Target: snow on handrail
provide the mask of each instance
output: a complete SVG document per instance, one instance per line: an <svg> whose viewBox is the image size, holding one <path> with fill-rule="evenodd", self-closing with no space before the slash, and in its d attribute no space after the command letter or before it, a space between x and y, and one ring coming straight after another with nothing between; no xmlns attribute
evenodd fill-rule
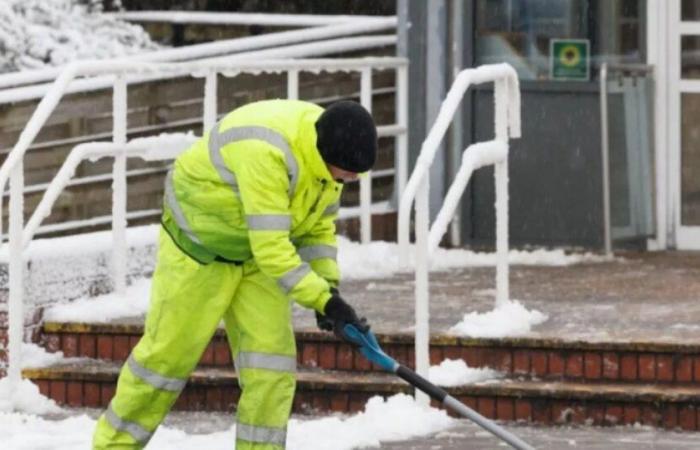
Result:
<svg viewBox="0 0 700 450"><path fill-rule="evenodd" d="M409 260L409 222L412 204L415 200L415 363L417 372L426 377L429 366L429 266L431 250L437 246L449 223L471 173L476 167L484 164L496 162L496 225L498 262L496 280L497 290L496 303L506 300L508 295L507 236L507 191L508 176L507 169L508 137L520 137L520 97L517 74L509 64L498 64L463 70L458 74L439 111L438 115L423 144L413 172L401 196L398 221L399 260L406 264ZM472 146L466 150L458 178L452 184L432 230L430 226L429 195L429 171L439 146L467 89L472 85L495 81L495 141Z"/></svg>
<svg viewBox="0 0 700 450"><path fill-rule="evenodd" d="M221 71L246 71L277 72L290 69L277 66L268 67L264 64L257 70L262 58L291 61L287 58L306 58L339 52L360 50L387 46L396 44L396 36L390 35L340 39L295 45L273 49L238 54L231 56L222 57L190 62L154 63L142 61L130 61L129 65L149 68L158 67L160 71L171 65L170 74L144 75L155 70L145 70L136 78L129 78L128 83L134 83L168 79L190 73L193 69L188 68L187 64L194 67L215 69L219 66ZM51 83L10 89L0 90L0 104L29 100L39 98L46 94L51 88ZM99 78L74 80L70 85L65 93L83 92L107 88L112 85L112 78L108 76ZM327 70L351 70L357 67L341 67L335 68L329 63ZM87 75L99 75L99 73L92 73ZM387 67L396 67L390 63ZM162 64L157 67L153 64Z"/></svg>
<svg viewBox="0 0 700 450"><path fill-rule="evenodd" d="M322 26L331 24L360 22L376 20L393 19L393 17L387 16L352 15L290 14L268 13L195 12L191 11L150 11L133 11L106 13L107 15L123 20L135 22L162 22L178 24L206 24L229 25L254 25L277 26Z"/></svg>
<svg viewBox="0 0 700 450"><path fill-rule="evenodd" d="M93 161L105 157L110 157L122 150L126 151L127 156L137 156L147 161L169 159L173 158L183 151L195 141L197 137L192 134L185 134L165 135L135 139L125 145L108 142L93 142L81 144L74 147L49 185L31 217L24 228L22 240L23 249L28 246L44 218L48 217L57 198L68 184L79 164L86 159Z"/></svg>
<svg viewBox="0 0 700 450"><path fill-rule="evenodd" d="M182 47L159 50L129 56L128 61L171 62L225 55L247 51L257 50L307 42L382 31L396 28L397 21L395 17L383 17L379 19L336 24L299 30L294 30L205 43ZM0 75L0 89L39 83L55 79L67 66L25 71Z"/></svg>
<svg viewBox="0 0 700 450"><path fill-rule="evenodd" d="M412 174L401 197L399 210L398 231L399 248L402 253L401 261L408 261L408 246L410 211L418 189L428 172L441 142L462 99L464 94L470 86L493 81L499 78L506 78L512 86L515 83L517 89L517 74L509 64L496 64L494 65L486 65L473 69L465 69L457 76L441 107L433 126L423 143ZM510 137L516 138L520 136L520 100L518 95L508 110L508 127Z"/></svg>
<svg viewBox="0 0 700 450"><path fill-rule="evenodd" d="M285 59L261 61L253 60L199 63L195 62L181 63L162 63L130 62L122 60L102 61L86 61L69 64L51 86L47 94L41 101L0 169L0 191L3 191L11 171L17 165L47 119L58 103L73 79L79 75L97 75L117 72L132 73L143 73L165 71L182 74L211 70L224 72L228 71L251 72L302 70L359 70L364 67L369 66L384 68L406 67L407 61L403 58L383 57L369 57L356 59L311 59L301 60Z"/></svg>
<svg viewBox="0 0 700 450"><path fill-rule="evenodd" d="M470 180L472 173L479 168L501 162L508 156L508 148L507 143L497 140L471 144L463 153L461 166L445 197L443 205L430 229L428 241L428 251L431 255L437 248L442 238L446 232L463 193Z"/></svg>

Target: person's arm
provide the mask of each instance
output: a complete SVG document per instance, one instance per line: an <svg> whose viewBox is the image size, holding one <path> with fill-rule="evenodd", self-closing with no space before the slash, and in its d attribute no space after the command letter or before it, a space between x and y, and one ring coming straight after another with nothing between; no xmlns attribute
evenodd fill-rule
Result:
<svg viewBox="0 0 700 450"><path fill-rule="evenodd" d="M322 312L331 295L329 283L313 271L309 263L302 261L290 239L291 217L289 209L289 182L284 155L279 150L265 142L251 140L241 144L235 144L237 148L223 151L225 162L234 170L249 232L250 246L256 263L262 272L277 282L280 288L292 299L301 305ZM229 152L235 152L235 158L230 157L234 154Z"/></svg>
<svg viewBox="0 0 700 450"><path fill-rule="evenodd" d="M315 273L321 276L333 287L337 288L340 280L340 273L337 261L337 243L335 222L337 218L340 202L338 194L335 202L325 209L318 221L313 225L312 229L297 240L297 249L299 254L303 260L308 262Z"/></svg>

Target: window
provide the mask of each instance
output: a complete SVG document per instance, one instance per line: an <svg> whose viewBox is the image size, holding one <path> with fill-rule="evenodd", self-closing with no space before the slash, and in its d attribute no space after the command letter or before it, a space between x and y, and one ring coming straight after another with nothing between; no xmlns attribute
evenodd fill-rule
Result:
<svg viewBox="0 0 700 450"><path fill-rule="evenodd" d="M602 62L631 63L644 63L645 39L644 35L646 0L476 0L476 64L485 64L507 62L514 66L522 79L550 79L550 44L553 39L583 39L589 42L592 75L597 74L597 69Z"/></svg>

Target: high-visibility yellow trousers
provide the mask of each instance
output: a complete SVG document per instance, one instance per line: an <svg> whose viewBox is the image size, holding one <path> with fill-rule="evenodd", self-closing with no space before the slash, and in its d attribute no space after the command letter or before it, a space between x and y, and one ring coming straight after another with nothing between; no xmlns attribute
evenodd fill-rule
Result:
<svg viewBox="0 0 700 450"><path fill-rule="evenodd" d="M104 414L99 418L93 438L93 449L137 449L145 446L174 403L223 318L242 391L236 414L236 449L277 450L285 447L287 421L291 410L295 390L296 348L291 319L291 303L273 280L261 273L253 261L240 265L218 262L202 266L180 251L165 232L160 231L158 259L153 279L150 308L146 318L144 334L121 370L115 395Z"/></svg>

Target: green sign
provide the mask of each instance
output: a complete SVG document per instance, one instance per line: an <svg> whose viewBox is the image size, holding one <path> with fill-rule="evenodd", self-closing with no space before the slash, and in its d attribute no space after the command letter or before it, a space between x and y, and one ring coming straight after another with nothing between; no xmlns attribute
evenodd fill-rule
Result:
<svg viewBox="0 0 700 450"><path fill-rule="evenodd" d="M550 42L550 78L556 80L573 80L588 81L590 77L590 47L589 40L581 39L552 39Z"/></svg>

